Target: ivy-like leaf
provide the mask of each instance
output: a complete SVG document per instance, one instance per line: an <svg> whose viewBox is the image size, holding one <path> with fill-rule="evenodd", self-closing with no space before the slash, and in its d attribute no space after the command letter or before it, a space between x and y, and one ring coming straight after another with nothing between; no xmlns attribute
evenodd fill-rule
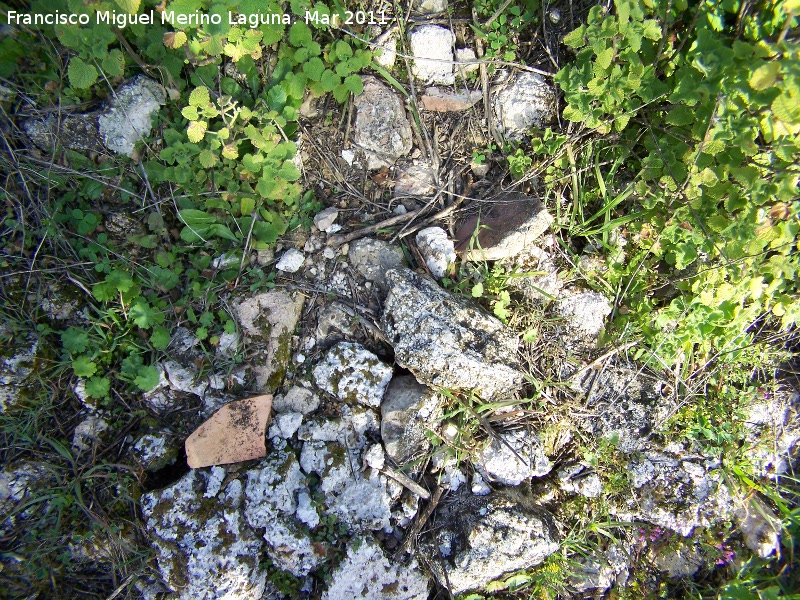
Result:
<svg viewBox="0 0 800 600"><path fill-rule="evenodd" d="M755 90L761 91L773 86L780 71L780 65L776 62L769 62L758 67L751 75L749 81L749 85Z"/></svg>
<svg viewBox="0 0 800 600"><path fill-rule="evenodd" d="M101 61L101 65L104 72L108 75L114 77L122 76L124 72L125 62L124 56L120 50L116 49L112 49Z"/></svg>
<svg viewBox="0 0 800 600"><path fill-rule="evenodd" d="M169 330L163 326L159 325L154 328L149 340L151 345L158 350L165 350L168 346L171 340Z"/></svg>
<svg viewBox="0 0 800 600"><path fill-rule="evenodd" d="M363 91L364 88L362 78L358 75L354 74L345 78L344 83L348 90L355 95L360 95Z"/></svg>
<svg viewBox="0 0 800 600"><path fill-rule="evenodd" d="M585 44L585 34L586 28L583 24L576 29L571 32L564 37L564 44L573 48L582 48Z"/></svg>
<svg viewBox="0 0 800 600"><path fill-rule="evenodd" d="M129 318L139 327L143 329L148 329L164 320L164 314L150 306L148 302L140 297L131 307L129 313Z"/></svg>
<svg viewBox="0 0 800 600"><path fill-rule="evenodd" d="M173 49L177 49L183 46L188 40L187 36L184 32L180 31L176 31L174 32L168 32L164 33L162 40L164 45L169 48Z"/></svg>
<svg viewBox="0 0 800 600"><path fill-rule="evenodd" d="M314 81L320 81L325 69L324 64L320 58L314 57L304 64L303 65L303 71L308 77L310 79Z"/></svg>
<svg viewBox="0 0 800 600"><path fill-rule="evenodd" d="M70 327L61 333L61 338L64 349L71 354L78 354L84 352L88 346L89 342L89 338L87 332L81 329L74 327Z"/></svg>
<svg viewBox="0 0 800 600"><path fill-rule="evenodd" d="M88 397L99 399L106 397L110 391L110 380L106 377L92 377L85 381L85 391Z"/></svg>
<svg viewBox="0 0 800 600"><path fill-rule="evenodd" d="M212 167L217 164L218 160L215 154L209 150L205 149L199 154L198 159L200 163L203 167L207 169Z"/></svg>
<svg viewBox="0 0 800 600"><path fill-rule="evenodd" d="M189 106L200 107L210 102L210 98L209 91L206 87L198 87L191 92L189 99Z"/></svg>
<svg viewBox="0 0 800 600"><path fill-rule="evenodd" d="M99 75L97 69L92 65L86 63L80 58L76 56L71 59L68 68L68 75L71 86L77 89L86 89L92 86L96 81Z"/></svg>
<svg viewBox="0 0 800 600"><path fill-rule="evenodd" d="M310 29L303 21L297 21L291 26L289 33L289 43L298 48L304 46L312 41L312 34Z"/></svg>
<svg viewBox="0 0 800 600"><path fill-rule="evenodd" d="M322 87L325 92L329 92L333 91L336 86L340 84L341 80L339 76L328 68L323 74L320 81Z"/></svg>
<svg viewBox="0 0 800 600"><path fill-rule="evenodd" d="M190 141L194 143L197 143L203 140L207 129L207 122L203 121L192 121L189 125L187 129L187 135Z"/></svg>
<svg viewBox="0 0 800 600"><path fill-rule="evenodd" d="M134 380L134 384L141 390L146 392L155 388L159 383L160 379L158 370L154 366L148 365L146 366L140 366L138 369L138 373Z"/></svg>

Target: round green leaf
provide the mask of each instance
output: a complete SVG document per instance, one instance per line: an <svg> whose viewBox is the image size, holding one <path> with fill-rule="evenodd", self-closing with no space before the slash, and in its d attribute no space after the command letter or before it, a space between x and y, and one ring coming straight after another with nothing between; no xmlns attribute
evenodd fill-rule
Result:
<svg viewBox="0 0 800 600"><path fill-rule="evenodd" d="M97 69L92 65L86 63L78 57L73 57L70 62L68 69L68 75L71 86L77 89L86 89L95 83L99 75Z"/></svg>

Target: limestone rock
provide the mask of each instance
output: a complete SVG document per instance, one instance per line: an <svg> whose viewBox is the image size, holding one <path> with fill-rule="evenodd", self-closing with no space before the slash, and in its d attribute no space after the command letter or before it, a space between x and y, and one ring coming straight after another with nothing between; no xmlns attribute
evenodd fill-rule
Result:
<svg viewBox="0 0 800 600"><path fill-rule="evenodd" d="M72 447L79 453L87 451L100 441L101 434L109 428L108 422L98 413L90 413L78 424L73 433Z"/></svg>
<svg viewBox="0 0 800 600"><path fill-rule="evenodd" d="M417 233L415 240L419 250L431 274L438 279L442 278L447 274L449 266L455 261L456 257L453 241L449 239L447 233L441 227L429 227L421 230Z"/></svg>
<svg viewBox="0 0 800 600"><path fill-rule="evenodd" d="M677 548L665 548L656 554L653 562L658 569L667 573L669 577L675 579L692 577L700 568L706 564L706 560L701 551L693 545L683 545Z"/></svg>
<svg viewBox="0 0 800 600"><path fill-rule="evenodd" d="M266 571L261 565L263 542L258 534L245 521L243 513L243 485L237 478L223 486L226 472L220 466L208 470L192 470L176 483L166 489L143 495L141 500L142 512L157 552L158 566L163 580L175 593L175 597L184 600L213 600L234 597L238 600L261 600L265 587Z"/></svg>
<svg viewBox="0 0 800 600"><path fill-rule="evenodd" d="M283 395L276 396L273 401L273 408L278 413L299 413L305 415L313 412L319 407L320 401L319 397L310 390L299 386L293 386Z"/></svg>
<svg viewBox="0 0 800 600"><path fill-rule="evenodd" d="M163 87L152 79L139 75L131 81L124 84L117 91L108 108L98 116L99 134L106 147L114 153L133 156L135 145L141 139L149 135L152 128L152 119L166 100L166 93Z"/></svg>
<svg viewBox="0 0 800 600"><path fill-rule="evenodd" d="M559 469L558 474L558 486L565 492L578 494L588 498L594 498L602 496L603 492L602 483L598 474L588 469L582 465L578 464Z"/></svg>
<svg viewBox="0 0 800 600"><path fill-rule="evenodd" d="M260 458L266 455L265 438L266 425L271 411L272 395L263 395L256 397L233 401L221 408L190 435L185 444L188 464L192 468L240 462Z"/></svg>
<svg viewBox="0 0 800 600"><path fill-rule="evenodd" d="M414 0L412 4L412 10L417 13L427 15L429 14L442 13L446 11L448 6L448 0Z"/></svg>
<svg viewBox="0 0 800 600"><path fill-rule="evenodd" d="M466 79L467 75L479 70L479 65L475 51L470 48L457 48L455 52L456 70L456 74L463 79Z"/></svg>
<svg viewBox="0 0 800 600"><path fill-rule="evenodd" d="M335 232L334 228L339 229L335 224L339 211L334 207L329 207L314 216L314 224L319 230L327 233L331 233Z"/></svg>
<svg viewBox="0 0 800 600"><path fill-rule="evenodd" d="M612 310L610 303L602 294L592 291L587 291L563 295L556 303L553 310L566 320L565 326L568 333L573 334L586 342L594 341L603 329L605 320Z"/></svg>
<svg viewBox="0 0 800 600"><path fill-rule="evenodd" d="M395 29L391 29L378 36L375 41L376 45L376 49L379 49L383 52L378 56L374 56L373 60L380 66L385 69L389 70L393 67L396 60L397 52L398 33Z"/></svg>
<svg viewBox="0 0 800 600"><path fill-rule="evenodd" d="M492 439L484 448L479 456L479 461L475 466L482 475L491 482L497 482L504 485L515 486L532 477L541 477L550 472L552 466L544 452L540 441L537 435L523 430L518 430L499 434L497 439Z"/></svg>
<svg viewBox="0 0 800 600"><path fill-rule="evenodd" d="M394 190L393 194L395 198L418 197L432 196L435 192L435 173L430 163L425 163L418 161L414 161L412 165L404 167L398 169L395 180Z"/></svg>
<svg viewBox="0 0 800 600"><path fill-rule="evenodd" d="M404 266L406 261L400 246L392 245L384 241L371 238L364 238L351 243L348 253L348 259L354 269L365 279L382 287L385 286L385 275L388 270Z"/></svg>
<svg viewBox="0 0 800 600"><path fill-rule="evenodd" d="M520 140L533 127L542 127L555 117L556 105L556 97L553 89L540 75L528 72L520 72L508 81L493 93L492 105L497 123L497 130L509 139Z"/></svg>
<svg viewBox="0 0 800 600"><path fill-rule="evenodd" d="M460 226L456 236L458 240L457 250L463 253L463 260L478 261L484 260L491 261L514 257L538 239L550 226L555 221L540 201L520 194L511 194L496 200L495 204L487 214L473 217Z"/></svg>
<svg viewBox="0 0 800 600"><path fill-rule="evenodd" d="M767 558L772 555L780 552L781 526L781 521L772 509L757 497L751 497L740 504L735 511L735 515L745 542L748 548L761 558Z"/></svg>
<svg viewBox="0 0 800 600"><path fill-rule="evenodd" d="M276 269L287 273L295 273L303 266L305 259L303 253L294 248L290 248L284 253L278 261L275 266Z"/></svg>
<svg viewBox="0 0 800 600"><path fill-rule="evenodd" d="M386 276L389 288L381 320L381 326L389 344L393 346L397 363L411 371L419 381L429 386L465 390L474 389L480 397L487 399L514 391L521 382L523 376L517 356L517 338L498 320L475 307L467 299L454 296L441 288L430 277L418 275L407 268L389 270Z"/></svg>
<svg viewBox="0 0 800 600"><path fill-rule="evenodd" d="M25 379L33 370L36 355L39 345L34 336L29 336L20 344L13 344L0 358L0 415L4 412L6 408L15 404L22 390L22 384ZM5 334L6 325L0 325L0 333Z"/></svg>
<svg viewBox="0 0 800 600"><path fill-rule="evenodd" d="M455 36L449 29L435 25L421 25L412 31L410 37L410 49L414 59L412 67L412 75L421 81L432 84L453 85L455 81L453 73L453 45L455 41Z"/></svg>
<svg viewBox="0 0 800 600"><path fill-rule="evenodd" d="M155 471L174 463L177 457L177 449L173 440L173 435L168 431L161 431L150 434L146 434L140 437L134 444L132 450L137 462L143 466L146 471Z"/></svg>
<svg viewBox="0 0 800 600"><path fill-rule="evenodd" d="M458 495L451 501L439 506L428 529L421 539L419 547L441 585L448 587L453 595L478 589L507 573L537 565L559 548L557 526L553 517L541 508L529 504L524 498L495 493L487 496Z"/></svg>
<svg viewBox="0 0 800 600"><path fill-rule="evenodd" d="M301 294L294 295L282 290L272 290L240 301L234 306L235 313L241 327L252 342L256 340L266 345L253 367L256 377L256 386L260 391L271 392L276 390L284 378L291 354L291 337L302 311L304 298Z"/></svg>
<svg viewBox="0 0 800 600"><path fill-rule="evenodd" d="M81 152L102 152L109 150L115 153L133 156L136 143L149 134L152 128L152 119L166 100L166 92L162 86L142 74L117 89L113 98L103 110L82 114L65 114L60 119L54 114L50 114L44 119L27 120L22 126L34 143L41 148L48 151L58 145Z"/></svg>
<svg viewBox="0 0 800 600"><path fill-rule="evenodd" d="M322 596L323 600L351 600L355 598L367 598L375 600L425 600L428 596L429 581L420 568L416 560L412 559L407 565L387 558L372 536L355 539L348 547L346 557L333 573L331 583L328 589Z"/></svg>
<svg viewBox="0 0 800 600"><path fill-rule="evenodd" d="M401 99L385 85L373 77L363 77L364 92L355 98L354 103L356 114L354 129L354 143L365 151L368 169L377 169L390 166L400 157L409 153L412 147L412 132Z"/></svg>
<svg viewBox="0 0 800 600"><path fill-rule="evenodd" d="M341 400L352 403L357 402L366 406L379 407L385 391L392 376L392 368L379 360L376 356L358 344L347 342L341 342L329 350L324 360L313 369L316 385Z"/></svg>
<svg viewBox="0 0 800 600"><path fill-rule="evenodd" d="M417 382L414 377L405 375L394 378L389 384L381 404L381 437L387 453L398 466L403 466L426 454L430 448L430 443L426 434L427 430L435 428L442 416L442 397L429 388Z"/></svg>

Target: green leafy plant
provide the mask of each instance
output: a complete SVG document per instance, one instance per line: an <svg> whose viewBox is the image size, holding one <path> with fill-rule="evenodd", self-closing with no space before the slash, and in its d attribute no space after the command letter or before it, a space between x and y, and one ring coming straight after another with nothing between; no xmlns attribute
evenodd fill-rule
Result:
<svg viewBox="0 0 800 600"><path fill-rule="evenodd" d="M518 43L518 36L520 32L534 23L539 5L538 0L523 0L519 2L499 2L495 0L478 0L473 4L477 15L486 19L484 23L472 24L471 26L476 36L482 38L486 43L485 58L490 59L496 59L511 62L517 59Z"/></svg>

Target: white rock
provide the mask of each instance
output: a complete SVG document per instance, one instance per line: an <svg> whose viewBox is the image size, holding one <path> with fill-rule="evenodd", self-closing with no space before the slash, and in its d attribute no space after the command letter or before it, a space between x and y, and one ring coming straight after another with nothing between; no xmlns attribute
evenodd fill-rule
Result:
<svg viewBox="0 0 800 600"><path fill-rule="evenodd" d="M239 338L238 333L233 333L224 332L219 335L219 339L216 351L219 357L230 357L235 355L238 346Z"/></svg>
<svg viewBox="0 0 800 600"><path fill-rule="evenodd" d="M213 259L210 266L214 269L222 270L229 267L240 264L241 258L234 253L226 253Z"/></svg>
<svg viewBox="0 0 800 600"><path fill-rule="evenodd" d="M605 318L611 313L612 307L604 295L592 291L574 293L564 296L557 301L554 307L555 311L566 320L566 328L571 332L580 336L586 341L595 340L604 327Z"/></svg>
<svg viewBox="0 0 800 600"><path fill-rule="evenodd" d="M318 513L316 509L313 505L310 497L308 493L302 490L298 495L298 504L296 513L296 517L302 522L312 529L318 525L320 521Z"/></svg>
<svg viewBox="0 0 800 600"><path fill-rule="evenodd" d="M534 433L523 430L518 430L499 434L498 439L492 439L490 443L486 445L480 455L480 460L475 466L486 479L506 485L515 486L532 477L541 477L550 472L552 465L543 450L538 436Z"/></svg>
<svg viewBox="0 0 800 600"><path fill-rule="evenodd" d="M277 263L275 269L289 273L295 273L303 266L305 259L303 253L293 248L289 248L281 257Z"/></svg>
<svg viewBox="0 0 800 600"><path fill-rule="evenodd" d="M579 494L588 498L592 498L601 497L603 493L602 481L596 472L589 472L587 473L583 465L578 464L563 468L558 471L558 483L560 488L565 492Z"/></svg>
<svg viewBox="0 0 800 600"><path fill-rule="evenodd" d="M542 127L555 117L556 97L553 89L540 75L528 72L520 72L493 93L492 105L497 121L497 130L509 139L522 139L527 132L533 127Z"/></svg>
<svg viewBox="0 0 800 600"><path fill-rule="evenodd" d="M407 566L397 560L389 560L371 536L353 540L348 547L347 556L333 573L331 583L322 596L322 600L351 600L358 598L377 600L425 600L428 596L429 581L413 558Z"/></svg>
<svg viewBox="0 0 800 600"><path fill-rule="evenodd" d="M398 33L395 29L391 29L381 34L375 41L376 48L381 50L380 56L374 56L373 60L380 66L388 70L392 68L396 60L397 52Z"/></svg>
<svg viewBox="0 0 800 600"><path fill-rule="evenodd" d="M412 165L404 168L398 168L393 194L395 198L430 196L435 193L435 180L433 168L429 163L422 163L418 161L414 161Z"/></svg>
<svg viewBox="0 0 800 600"><path fill-rule="evenodd" d="M474 473L472 479L471 490L474 495L480 496L484 496L490 494L492 490L479 473Z"/></svg>
<svg viewBox="0 0 800 600"><path fill-rule="evenodd" d="M98 120L100 136L107 148L118 154L133 156L136 143L144 137L148 136L152 128L152 119L166 100L166 94L164 88L154 81L140 74L134 79L120 87L116 92L107 110L99 115Z"/></svg>
<svg viewBox="0 0 800 600"><path fill-rule="evenodd" d="M370 238L363 238L351 243L347 258L354 270L368 281L383 286L385 282L384 277L387 271L405 264L405 260L402 249L398 246L390 244L384 241Z"/></svg>
<svg viewBox="0 0 800 600"><path fill-rule="evenodd" d="M381 437L387 453L397 465L402 466L409 464L425 455L430 450L430 442L427 436L429 430L435 429L442 416L443 398L433 390L417 382L414 376L406 376L393 377L386 391L381 406Z"/></svg>
<svg viewBox="0 0 800 600"><path fill-rule="evenodd" d="M329 350L324 359L313 370L316 385L342 401L357 402L366 406L379 407L386 388L391 379L393 372L392 368L379 360L376 356L359 345L347 342L341 342Z"/></svg>
<svg viewBox="0 0 800 600"><path fill-rule="evenodd" d="M453 241L449 239L447 234L441 227L429 227L419 231L416 236L416 243L425 262L432 275L438 279L442 278L447 274L449 266L455 261L456 255Z"/></svg>
<svg viewBox="0 0 800 600"><path fill-rule="evenodd" d="M442 13L446 11L448 7L448 0L414 0L412 4L413 11L418 13L427 15L428 14Z"/></svg>
<svg viewBox="0 0 800 600"><path fill-rule="evenodd" d="M191 393L203 397L209 386L208 382L204 381L197 381L198 377L197 372L182 365L174 361L166 361L162 365L171 386L176 390L182 392Z"/></svg>
<svg viewBox="0 0 800 600"><path fill-rule="evenodd" d="M318 213L314 218L314 223L320 231L328 233L338 217L339 211L334 207L329 207Z"/></svg>
<svg viewBox="0 0 800 600"><path fill-rule="evenodd" d="M4 412L5 408L11 406L16 402L24 380L32 371L36 353L38 349L38 342L32 338L28 338L22 346L9 348L8 356L0 356L0 415ZM5 330L4 326L0 324L0 331Z"/></svg>
<svg viewBox="0 0 800 600"><path fill-rule="evenodd" d="M410 42L410 47L414 60L411 73L418 79L426 83L448 85L453 85L455 81L453 73L453 45L455 41L455 35L448 29L435 25L423 25L411 31Z"/></svg>
<svg viewBox="0 0 800 600"><path fill-rule="evenodd" d="M79 453L90 449L94 444L100 440L100 435L109 428L109 424L99 414L90 414L82 421L78 425L75 429L73 435L72 445Z"/></svg>
<svg viewBox="0 0 800 600"><path fill-rule="evenodd" d="M743 502L736 510L735 515L739 523L739 527L747 547L760 557L765 559L774 554L779 554L781 547L781 521L772 509L755 496Z"/></svg>
<svg viewBox="0 0 800 600"><path fill-rule="evenodd" d="M349 166L352 166L356 156L354 151L347 149L345 149L340 152L342 157Z"/></svg>
<svg viewBox="0 0 800 600"><path fill-rule="evenodd" d="M278 413L282 413L291 412L306 415L314 411L319 407L320 401L319 397L310 390L299 386L294 386L285 394L276 396L273 400L273 409Z"/></svg>
<svg viewBox="0 0 800 600"><path fill-rule="evenodd" d="M460 48L455 50L456 72L460 77L465 78L469 74L479 70L479 64L475 52L470 48Z"/></svg>
<svg viewBox="0 0 800 600"><path fill-rule="evenodd" d="M385 465L385 456L383 448L380 444L372 444L365 453L364 458L365 463L370 467L377 470L383 469Z"/></svg>
<svg viewBox="0 0 800 600"><path fill-rule="evenodd" d="M147 470L156 470L174 462L177 455L177 450L174 446L170 444L170 437L167 431L144 435L137 440L133 447L133 453L138 462Z"/></svg>
<svg viewBox="0 0 800 600"><path fill-rule="evenodd" d="M271 438L277 437L285 439L289 439L295 434L302 424L303 416L301 413L290 413L279 413L274 419L272 424L269 430L268 437Z"/></svg>

